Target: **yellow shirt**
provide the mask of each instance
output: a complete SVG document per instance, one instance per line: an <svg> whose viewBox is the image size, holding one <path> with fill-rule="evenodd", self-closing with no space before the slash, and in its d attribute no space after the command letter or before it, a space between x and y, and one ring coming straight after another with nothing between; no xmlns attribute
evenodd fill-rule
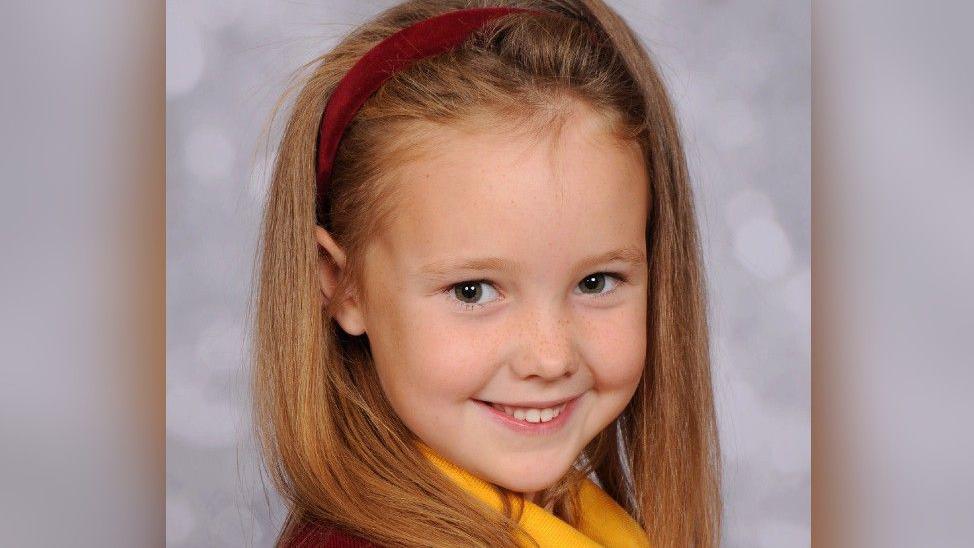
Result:
<svg viewBox="0 0 974 548"><path fill-rule="evenodd" d="M586 477L579 491L581 507L580 525L577 529L534 503L526 501L520 521L522 532L534 538L542 548L562 548L566 547L593 548L601 547L620 548L648 548L650 545L644 531L632 517L597 485ZM426 457L450 478L477 498L500 511L503 507L501 498L491 485L441 457L425 444L419 443L419 447ZM521 545L531 546L528 539L521 537Z"/></svg>

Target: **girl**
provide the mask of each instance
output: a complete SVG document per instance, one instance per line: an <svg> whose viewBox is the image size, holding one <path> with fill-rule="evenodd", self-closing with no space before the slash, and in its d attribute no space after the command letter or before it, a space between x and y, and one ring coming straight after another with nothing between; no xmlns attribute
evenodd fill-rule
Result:
<svg viewBox="0 0 974 548"><path fill-rule="evenodd" d="M711 389L700 255L685 160L669 100L656 69L627 24L599 0L410 0L379 15L314 63L295 100L278 151L262 234L257 301L254 386L255 422L267 470L289 507L278 545L393 546L717 546L719 529L718 450Z"/></svg>

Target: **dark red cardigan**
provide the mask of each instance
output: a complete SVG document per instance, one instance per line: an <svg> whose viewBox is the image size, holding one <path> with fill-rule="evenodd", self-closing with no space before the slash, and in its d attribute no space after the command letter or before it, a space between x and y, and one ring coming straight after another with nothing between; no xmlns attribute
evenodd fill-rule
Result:
<svg viewBox="0 0 974 548"><path fill-rule="evenodd" d="M381 548L380 546L367 540L336 529L326 528L306 524L292 539L279 543L278 548Z"/></svg>

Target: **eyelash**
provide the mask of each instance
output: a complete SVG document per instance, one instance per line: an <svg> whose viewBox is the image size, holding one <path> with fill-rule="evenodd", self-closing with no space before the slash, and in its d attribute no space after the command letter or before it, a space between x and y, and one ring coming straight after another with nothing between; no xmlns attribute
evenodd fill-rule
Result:
<svg viewBox="0 0 974 548"><path fill-rule="evenodd" d="M467 280L452 284L444 290L448 297L455 302L457 306L460 310L467 311L488 306L489 303L466 303L453 298L457 286L469 284L477 284L481 283L493 285L489 280L481 279L479 280ZM627 278L621 274L616 272L604 272L600 271L585 276L583 280L591 276L601 274L617 279L617 285L611 290L607 292L595 294L587 294L596 299L602 299L614 293L618 290L619 286L628 282Z"/></svg>

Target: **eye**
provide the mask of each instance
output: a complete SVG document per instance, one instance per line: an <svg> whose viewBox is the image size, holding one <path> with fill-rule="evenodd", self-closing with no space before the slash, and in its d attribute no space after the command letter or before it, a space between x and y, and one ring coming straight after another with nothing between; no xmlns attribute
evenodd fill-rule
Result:
<svg viewBox="0 0 974 548"><path fill-rule="evenodd" d="M458 306L462 309L471 309L485 306L489 302L496 299L498 292L485 280L477 280L475 281L465 281L452 286L453 294L457 301ZM486 293L487 297L495 297L486 301L482 301Z"/></svg>
<svg viewBox="0 0 974 548"><path fill-rule="evenodd" d="M615 291L619 284L625 282L625 278L616 273L598 272L587 276L577 285L581 293L594 295L597 299L603 297ZM607 291L604 288L609 287Z"/></svg>

